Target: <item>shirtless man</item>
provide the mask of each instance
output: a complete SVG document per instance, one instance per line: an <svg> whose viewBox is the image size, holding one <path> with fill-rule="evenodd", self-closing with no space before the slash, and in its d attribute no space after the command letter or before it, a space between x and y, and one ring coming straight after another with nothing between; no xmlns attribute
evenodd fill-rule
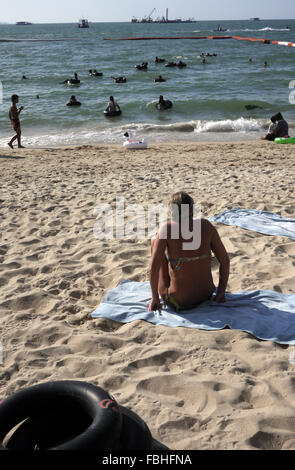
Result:
<svg viewBox="0 0 295 470"><path fill-rule="evenodd" d="M18 110L16 104L18 103L19 99L18 95L14 94L11 98L12 103L10 107L9 113L9 117L11 121L13 128L16 133L16 135L12 138L8 144L10 148L14 149L13 144L13 143L17 138L18 144L18 148L24 148L21 144L21 129L19 117L20 112L25 108L22 105Z"/></svg>
<svg viewBox="0 0 295 470"><path fill-rule="evenodd" d="M191 242L181 237L181 229L179 239L173 239L171 234L176 224L180 226L179 222L172 219L162 226L152 243L151 250L150 281L152 293L152 299L149 305L149 310L161 309L160 295L165 302L174 307L178 311L192 308L210 298L215 290L211 268L211 250L219 262L219 282L215 298L215 302L225 302L225 293L229 275L229 268L230 264L228 255L220 238L217 231L209 221L201 218L201 243L198 249L184 250L182 244ZM192 233L193 225L193 199L186 193L180 192L173 195L171 203L181 209L185 203L189 205L189 228ZM167 233L167 237L161 237L161 233Z"/></svg>

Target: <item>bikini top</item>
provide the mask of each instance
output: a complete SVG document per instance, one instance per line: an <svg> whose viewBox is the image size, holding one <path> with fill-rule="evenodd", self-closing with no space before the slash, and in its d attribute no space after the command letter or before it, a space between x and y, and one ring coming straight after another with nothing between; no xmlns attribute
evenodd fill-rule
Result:
<svg viewBox="0 0 295 470"><path fill-rule="evenodd" d="M198 256L188 257L171 258L166 254L167 261L170 262L171 266L174 271L176 271L180 270L181 266L182 263L185 262L196 261L202 259L204 259L208 257L212 258L211 253L212 252L208 252L206 253Z"/></svg>

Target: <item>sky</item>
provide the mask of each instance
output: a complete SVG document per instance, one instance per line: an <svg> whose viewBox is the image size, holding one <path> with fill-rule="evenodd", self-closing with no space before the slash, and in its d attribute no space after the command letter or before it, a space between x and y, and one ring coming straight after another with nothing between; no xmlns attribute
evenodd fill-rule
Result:
<svg viewBox="0 0 295 470"><path fill-rule="evenodd" d="M182 19L193 18L197 20L227 20L248 19L252 17L258 17L262 19L295 19L295 0L197 0L159 0L150 2L141 0L50 0L46 2L38 0L14 0L10 3L6 0L1 0L0 17L0 22L14 23L18 21L29 21L35 23L51 23L74 22L84 17L93 22L129 22L133 16L140 18L149 15L154 7L156 10L151 17L155 18L165 16L166 8L169 8L169 19L182 18Z"/></svg>

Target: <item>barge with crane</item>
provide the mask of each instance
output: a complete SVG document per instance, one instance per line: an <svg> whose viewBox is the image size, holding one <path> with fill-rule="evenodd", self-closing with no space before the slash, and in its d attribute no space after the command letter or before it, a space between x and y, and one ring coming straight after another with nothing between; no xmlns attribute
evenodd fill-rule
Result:
<svg viewBox="0 0 295 470"><path fill-rule="evenodd" d="M168 17L168 8L166 8L166 14L164 18L164 16L153 19L152 16L155 12L157 8L153 8L153 10L146 16L140 19L134 17L131 19L131 23L166 23L164 24L171 23L194 23L198 22L193 18L191 18L184 20L180 19L180 18L172 20L171 21Z"/></svg>

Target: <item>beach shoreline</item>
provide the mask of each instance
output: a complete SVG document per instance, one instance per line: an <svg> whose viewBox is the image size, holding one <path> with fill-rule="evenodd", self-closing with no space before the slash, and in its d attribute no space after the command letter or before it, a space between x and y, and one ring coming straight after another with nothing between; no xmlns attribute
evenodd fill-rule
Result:
<svg viewBox="0 0 295 470"><path fill-rule="evenodd" d="M148 146L147 149L143 149L137 150L133 149L124 149L127 154L131 154L143 152L143 153L147 150L152 150L156 151L157 147L170 148L170 146L179 146L181 152L181 146L191 146L208 145L217 146L225 144L231 145L232 144L236 145L245 144L254 145L262 142L267 146L278 146L274 142L254 139L227 140L217 141L213 141L207 136L208 140L194 141L184 140L158 141L148 142ZM12 150L4 145L0 147L0 151L6 150L10 150L13 157L13 151L20 151L26 153L26 151L55 150L74 149L78 148L82 150L88 148L99 149L102 147L106 147L112 150L119 150L123 149L123 140L122 138L122 143L106 142L96 142L67 144L51 146L41 146L43 147L27 145L24 150L16 147Z"/></svg>
<svg viewBox="0 0 295 470"><path fill-rule="evenodd" d="M75 145L50 148L0 149L1 174L0 203L1 236L0 241L0 313L3 362L0 366L0 400L25 387L50 380L82 380L104 387L119 403L137 413L148 425L154 438L173 450L246 449L295 449L294 413L295 409L294 391L295 365L289 358L294 348L268 341L261 341L246 332L234 330L207 331L187 328L171 328L139 321L124 324L105 319L93 319L90 314L99 304L108 291L125 279L136 281L148 281L150 239L126 239L98 240L94 237L93 228L96 221L95 208L104 202L114 207L117 195L123 197L128 205L168 204L171 193L181 190L187 191L201 207L203 216L207 218L232 207L265 210L295 219L294 181L295 177L293 146L255 140L235 142L183 142L151 143L146 150L128 151L121 144ZM266 289L284 293L294 293L295 277L295 244L286 237L268 236L237 227L215 224L230 257L232 267L227 291L232 292ZM218 264L212 266L214 280L218 279Z"/></svg>

